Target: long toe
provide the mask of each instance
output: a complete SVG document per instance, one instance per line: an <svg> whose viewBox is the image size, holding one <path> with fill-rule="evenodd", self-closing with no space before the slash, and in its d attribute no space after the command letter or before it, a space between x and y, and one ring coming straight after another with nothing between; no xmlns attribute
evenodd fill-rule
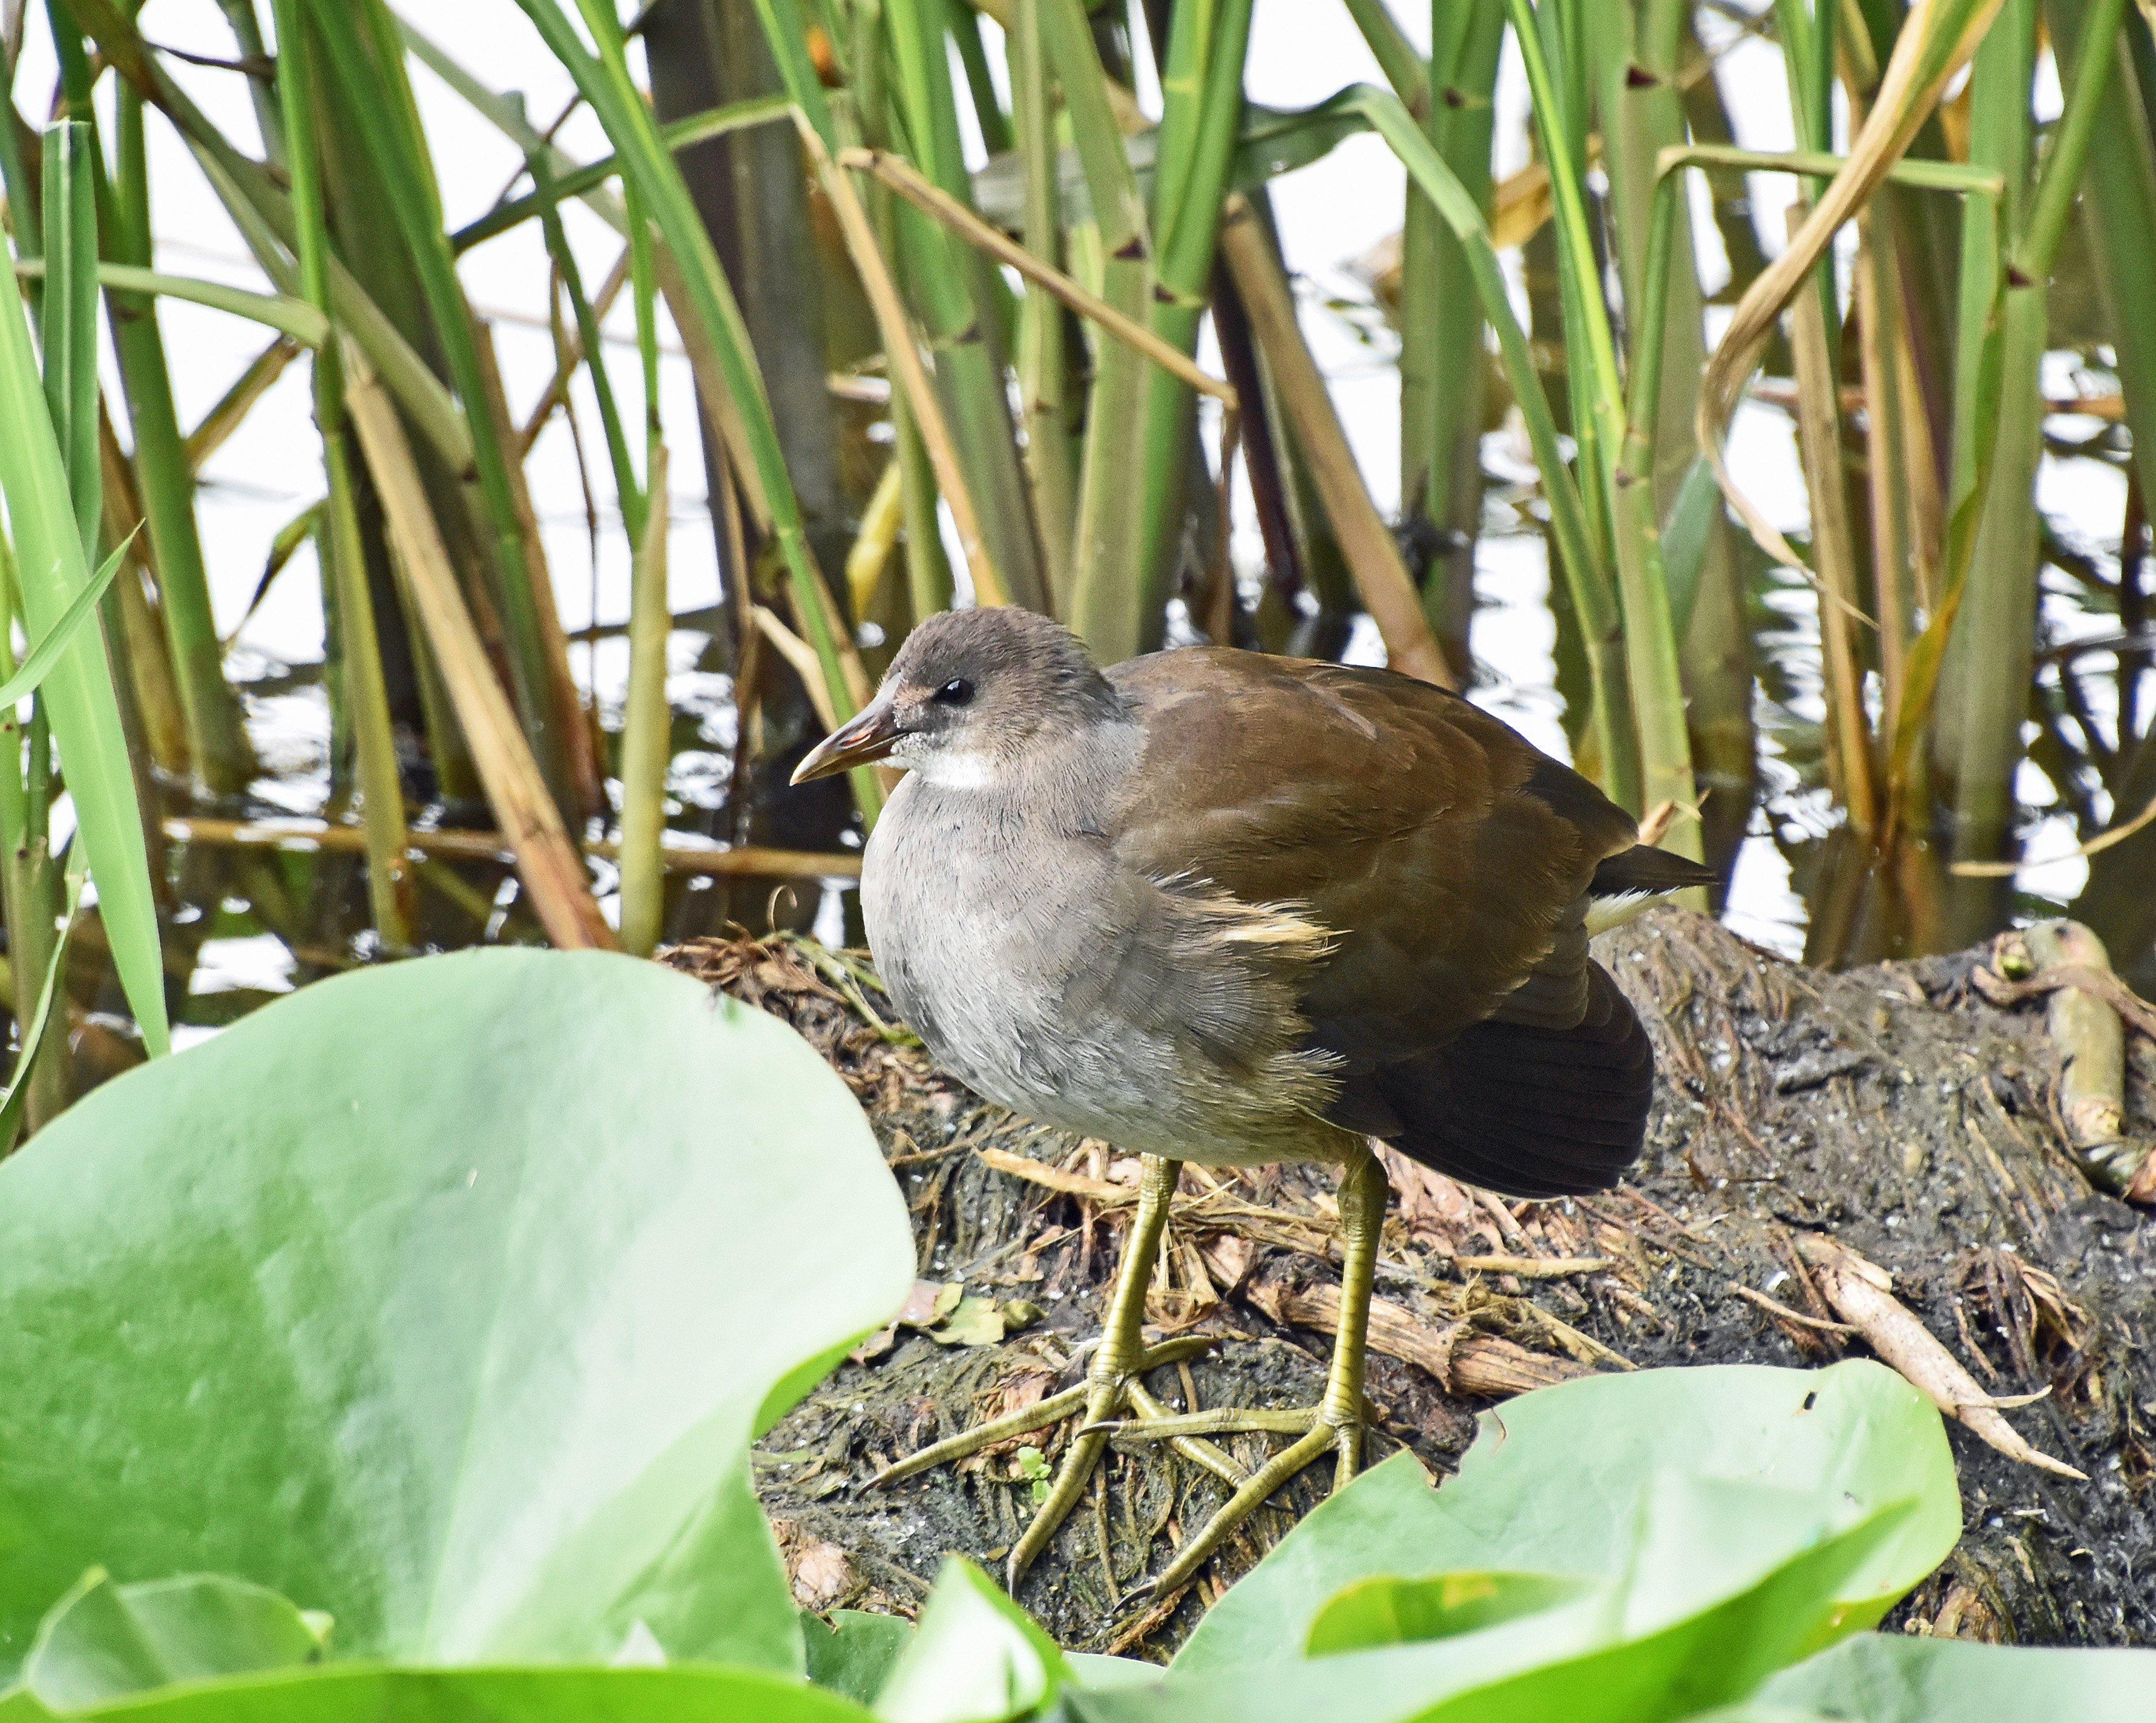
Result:
<svg viewBox="0 0 2156 1723"><path fill-rule="evenodd" d="M1097 1434L1075 1436L1045 1496L1018 1543L1011 1550L1006 1567L1006 1588L1014 1596L1025 1572L1048 1545L1081 1498L1106 1447L1106 1438Z"/></svg>
<svg viewBox="0 0 2156 1723"><path fill-rule="evenodd" d="M1007 1565L1008 1584L1014 1592L1021 1576L1046 1546L1078 1500L1114 1433L1158 1430L1178 1455L1212 1472L1234 1491L1246 1486L1250 1475L1226 1453L1198 1433L1178 1428L1189 1415L1173 1413L1134 1376L1111 1385L1096 1385L1096 1400L1089 1403L1086 1418L1075 1434L1069 1454ZM1296 1429L1306 1428L1312 1413L1253 1414L1258 1418L1297 1418ZM1212 1415L1197 1414L1202 1424ZM1250 1428L1278 1428L1274 1423Z"/></svg>
<svg viewBox="0 0 2156 1723"><path fill-rule="evenodd" d="M1213 1517L1181 1546L1171 1564L1151 1584L1155 1597L1168 1598L1188 1584L1219 1546L1248 1516L1296 1475L1330 1453L1337 1456L1335 1489L1346 1479L1359 1459L1361 1432L1360 1423L1343 1426L1319 1419L1291 1444L1272 1457L1236 1490Z"/></svg>
<svg viewBox="0 0 2156 1723"><path fill-rule="evenodd" d="M938 1465L965 1458L990 1445L1055 1423L1086 1406L1090 1386L1081 1383L1014 1414L979 1424L899 1459L876 1474L869 1482L869 1488L882 1488Z"/></svg>

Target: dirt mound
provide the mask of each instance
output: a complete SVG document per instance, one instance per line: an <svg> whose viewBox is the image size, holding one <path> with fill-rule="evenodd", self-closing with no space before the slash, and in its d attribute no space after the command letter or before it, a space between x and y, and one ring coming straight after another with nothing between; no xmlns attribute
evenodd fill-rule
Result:
<svg viewBox="0 0 2156 1723"><path fill-rule="evenodd" d="M2156 1640L2155 1223L2092 1186L2067 1149L2044 1005L1993 1006L1971 983L1980 953L1825 974L1785 964L1702 918L1663 910L1602 941L1600 954L1640 1008L1657 1045L1658 1090L1645 1156L1631 1182L1596 1198L1511 1205L1397 1160L1373 1327L1371 1461L1406 1445L1435 1474L1454 1465L1491 1400L1589 1370L1713 1362L1812 1363L1876 1348L1906 1368L1948 1372L1954 1403L2042 1394L2025 1407L1966 1413L2087 1480L2014 1460L1951 1422L1968 1519L1962 1546L1894 1619L1909 1630L2050 1644ZM1067 1427L876 1492L861 1485L885 1460L1076 1381L1134 1193L1136 1165L1107 1146L1024 1123L935 1072L857 958L788 937L681 946L667 961L793 1023L862 1100L914 1214L921 1280L913 1306L766 1438L757 1476L805 1605L912 1611L946 1551L994 1564L1016 1537ZM1153 1390L1177 1406L1308 1404L1318 1396L1338 1300L1333 1199L1325 1174L1295 1165L1238 1172L1188 1169L1147 1315L1164 1331L1218 1336L1210 1354L1154 1372ZM1190 1595L1156 1603L1127 1597L1223 1495L1213 1475L1162 1450L1120 1455L1024 1584L1021 1597L1067 1645L1163 1654L1292 1521L1276 1506L1250 1520ZM2129 1038L2127 1120L2144 1138L2156 1110L2156 1049ZM1224 1438L1247 1467L1265 1438ZM1304 1507L1325 1480L1309 1474L1288 1491Z"/></svg>

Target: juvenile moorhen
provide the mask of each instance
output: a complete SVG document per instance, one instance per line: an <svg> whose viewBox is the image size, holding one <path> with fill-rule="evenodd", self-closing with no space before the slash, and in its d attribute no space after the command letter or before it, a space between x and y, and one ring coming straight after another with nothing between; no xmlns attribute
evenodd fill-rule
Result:
<svg viewBox="0 0 2156 1723"><path fill-rule="evenodd" d="M1636 823L1586 780L1460 696L1394 673L1209 648L1149 654L1101 671L1065 628L1021 608L937 614L909 636L872 702L803 760L795 782L880 759L906 768L866 847L861 889L869 940L891 997L943 1067L1016 1112L1143 1155L1138 1204L1101 1340L1082 1385L912 1455L882 1475L885 1482L1083 1411L1066 1462L1009 1563L1013 1586L1071 1509L1111 1435L1168 1440L1223 1477L1234 1494L1154 1583L1163 1594L1192 1577L1233 1526L1298 1470L1332 1452L1338 1487L1359 1464L1368 1303L1387 1188L1372 1137L1450 1176L1519 1197L1553 1197L1611 1185L1638 1153L1653 1085L1651 1045L1622 992L1589 954L1588 936L1608 905L1707 882L1707 869L1639 844ZM1140 1332L1146 1290L1182 1161L1245 1165L1290 1158L1337 1163L1343 1247L1342 1323L1322 1404L1298 1411L1171 1413L1143 1387L1143 1372L1189 1346L1148 1347ZM1296 1438L1253 1474L1204 1437L1253 1428Z"/></svg>

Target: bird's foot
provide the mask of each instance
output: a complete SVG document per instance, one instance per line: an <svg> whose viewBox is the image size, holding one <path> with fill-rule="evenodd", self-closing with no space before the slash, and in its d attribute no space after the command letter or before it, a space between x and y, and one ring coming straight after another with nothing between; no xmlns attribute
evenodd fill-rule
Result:
<svg viewBox="0 0 2156 1723"><path fill-rule="evenodd" d="M1181 1418L1151 1393L1142 1381L1145 1373L1158 1367L1183 1361L1215 1344L1209 1336L1185 1336L1151 1347L1122 1349L1104 1343L1086 1382L1020 1410L932 1444L886 1467L870 1480L872 1489L894 1483L937 1465L963 1459L996 1444L1053 1425L1075 1414L1083 1415L1079 1432L1028 1528L1008 1558L1007 1582L1012 1590L1078 1502L1108 1443L1108 1431L1147 1431ZM1176 1430L1162 1435L1182 1455L1219 1475L1231 1490L1240 1490L1250 1477L1242 1467L1201 1434ZM1127 1368L1118 1364L1119 1355L1132 1359Z"/></svg>
<svg viewBox="0 0 2156 1723"><path fill-rule="evenodd" d="M1081 1440L1091 1437L1120 1444L1132 1442L1190 1442L1213 1434L1261 1432L1293 1435L1296 1439L1240 1482L1231 1482L1231 1496L1204 1526L1183 1543L1168 1568L1142 1587L1165 1598L1194 1580L1204 1564L1248 1516L1295 1476L1331 1454L1336 1464L1332 1488L1336 1492L1351 1480L1360 1466L1363 1428L1362 1418L1334 1405L1329 1395L1327 1405L1276 1410L1224 1408L1201 1412L1095 1423L1081 1428Z"/></svg>

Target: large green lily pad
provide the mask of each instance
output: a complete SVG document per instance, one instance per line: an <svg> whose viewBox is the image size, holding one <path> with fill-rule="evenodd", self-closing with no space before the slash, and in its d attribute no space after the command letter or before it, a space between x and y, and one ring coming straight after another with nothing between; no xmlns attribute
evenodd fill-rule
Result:
<svg viewBox="0 0 2156 1723"><path fill-rule="evenodd" d="M1432 1490L1410 1458L1397 1456L1313 1511L1204 1618L1174 1664L1186 1675L1301 1658L1319 1611L1344 1587L1373 1577L1510 1570L1617 1579L1634 1560L1640 1510L1659 1473L1671 1469L1868 1513L1904 1500L1916 1504L1837 1585L1839 1631L1869 1626L1952 1550L1961 1526L1952 1459L1936 1410L1901 1377L1874 1363L1856 1360L1815 1372L1734 1365L1589 1377L1528 1395L1483 1415L1481 1433L1455 1478ZM1745 1514L1688 1544L1686 1588L1710 1595L1724 1572L1748 1583L1759 1562L1786 1559L1789 1530L1779 1515Z"/></svg>
<svg viewBox="0 0 2156 1723"><path fill-rule="evenodd" d="M802 1643L776 1551L747 1480L751 1433L902 1302L914 1268L908 1221L860 1111L839 1078L786 1026L655 966L605 955L491 951L404 963L311 987L192 1051L148 1065L95 1091L0 1168L0 1671L20 1662L41 1615L90 1567L127 1582L189 1572L232 1574L333 1616L331 1655L430 1662L610 1659L649 1636L668 1654L798 1671Z"/></svg>

